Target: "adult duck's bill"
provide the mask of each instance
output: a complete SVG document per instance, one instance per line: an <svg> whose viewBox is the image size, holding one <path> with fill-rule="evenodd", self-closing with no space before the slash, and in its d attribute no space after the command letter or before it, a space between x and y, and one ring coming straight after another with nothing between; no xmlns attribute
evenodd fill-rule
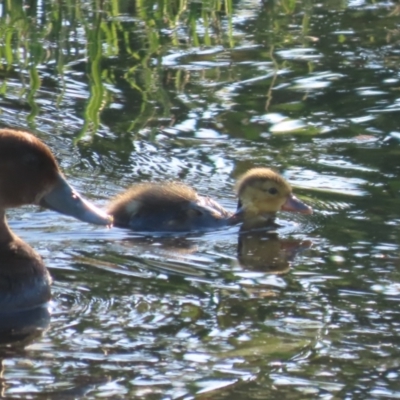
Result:
<svg viewBox="0 0 400 400"><path fill-rule="evenodd" d="M290 194L287 198L286 202L282 205L281 210L283 211L298 212L304 214L312 214L313 212L312 208L305 204L297 198L292 194Z"/></svg>
<svg viewBox="0 0 400 400"><path fill-rule="evenodd" d="M51 191L41 198L39 202L40 205L63 214L71 216L85 222L100 225L112 225L113 218L80 196L67 182L63 176L59 174L56 182Z"/></svg>

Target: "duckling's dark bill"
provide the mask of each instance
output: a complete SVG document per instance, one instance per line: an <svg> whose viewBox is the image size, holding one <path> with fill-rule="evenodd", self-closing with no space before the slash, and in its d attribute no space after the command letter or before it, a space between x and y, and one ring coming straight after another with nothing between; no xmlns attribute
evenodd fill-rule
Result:
<svg viewBox="0 0 400 400"><path fill-rule="evenodd" d="M290 194L287 198L286 202L285 202L281 208L282 211L297 212L304 214L312 214L313 212L312 208L305 204L292 194Z"/></svg>
<svg viewBox="0 0 400 400"><path fill-rule="evenodd" d="M104 212L80 196L66 181L60 174L57 183L50 192L43 196L39 203L43 207L48 208L66 215L72 216L85 222L100 225L112 225L112 218Z"/></svg>

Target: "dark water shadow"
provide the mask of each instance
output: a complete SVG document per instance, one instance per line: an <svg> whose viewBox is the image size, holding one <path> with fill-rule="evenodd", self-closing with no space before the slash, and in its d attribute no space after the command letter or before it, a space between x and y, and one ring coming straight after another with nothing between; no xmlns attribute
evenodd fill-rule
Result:
<svg viewBox="0 0 400 400"><path fill-rule="evenodd" d="M21 349L33 342L37 338L41 337L48 328L50 324L50 312L47 304L31 309L23 310L18 312L0 313L0 357L10 351L10 349Z"/></svg>

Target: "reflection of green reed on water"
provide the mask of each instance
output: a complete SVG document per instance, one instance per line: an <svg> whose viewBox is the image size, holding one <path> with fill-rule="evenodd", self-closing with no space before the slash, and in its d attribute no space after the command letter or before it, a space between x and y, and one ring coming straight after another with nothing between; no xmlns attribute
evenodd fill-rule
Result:
<svg viewBox="0 0 400 400"><path fill-rule="evenodd" d="M135 101L134 112L123 113L117 125L119 129L128 132L150 125L152 120L162 117L170 118L172 102L164 85L173 82L178 90L185 84L187 71L176 70L166 78L161 59L174 48L184 49L219 44L229 47L233 46L231 21L232 9L232 0L211 0L200 2L185 0L162 0L127 2L120 0L95 0L84 2L49 0L39 3L33 2L27 7L23 1L7 0L4 5L0 21L0 34L3 39L0 45L0 72L3 82L1 88L3 95L25 101L30 107L29 123L33 125L37 115L42 111L37 101L38 91L45 90L58 95L53 107L62 107L66 91L66 77L77 68L84 73L90 94L83 111L79 111L82 115L84 123L77 139L93 135L101 123L102 117L116 96L112 89L127 86L131 89L127 92ZM228 30L221 28L221 17L227 18ZM44 64L51 72L50 80L44 77ZM10 78L23 84L10 86ZM123 21L125 17L134 19L135 23ZM132 121L132 114L137 115Z"/></svg>
<svg viewBox="0 0 400 400"><path fill-rule="evenodd" d="M103 47L104 42L107 56L117 55L118 51L114 38L115 26L108 27L100 12L95 12L91 21L87 21L85 18L81 18L85 28L86 41L88 83L90 88L90 95L84 113L84 124L79 135L78 134L77 140L81 139L84 135L91 135L95 134L100 124L100 115L103 108L110 103L112 97L110 92L105 89L103 81L113 81L110 75L107 75L107 70L102 71ZM111 8L112 13L116 8Z"/></svg>
<svg viewBox="0 0 400 400"><path fill-rule="evenodd" d="M186 84L188 72L177 68L171 75L171 70L166 76L162 63L162 58L172 50L185 49L189 47L212 46L216 41L223 42L223 32L219 27L221 18L219 14L224 8L230 22L231 18L232 0L212 0L200 2L193 2L185 0L168 1L162 0L136 0L137 17L144 23L141 48L132 54L133 66L130 66L124 76L126 80L142 99L141 105L137 118L126 125L124 130L130 132L144 126L151 125L151 121L162 117L170 120L172 103L165 86L173 82L178 91ZM197 31L201 30L201 37ZM230 29L230 39L232 34Z"/></svg>
<svg viewBox="0 0 400 400"><path fill-rule="evenodd" d="M233 50L228 57L234 67L220 67L217 62L213 68L204 68L200 78L183 64L197 56L199 61L214 61L215 55L198 56L197 48L219 46L223 49L233 49L235 44L232 24L233 0L205 0L201 2L186 0L139 0L128 2L121 0L58 1L49 0L26 7L23 1L8 0L4 6L3 15L0 19L0 32L4 40L0 45L0 56L4 77L1 92L8 97L11 92L16 99L25 101L30 107L29 123L33 124L41 109L37 101L38 91L43 90L58 96L51 107L63 108L71 81L79 79L79 86L86 85L89 93L87 100L82 104L83 95L76 99L75 114L82 116L83 124L76 139L91 138L96 132L101 124L110 125L118 132L130 133L145 128L149 134L160 129L161 124L169 125L175 123L172 109L177 103L190 108L197 105L174 99L174 94L186 91L186 85L195 79L236 81L245 77L239 75L234 66L240 64L242 52ZM300 43L307 48L311 43L307 37L312 9L312 0L301 1L283 0L279 2L265 1L257 18L248 21L259 26L250 40L255 43L263 43L266 51L259 56L274 62L274 71L297 68L296 64L289 60L281 60L275 55L278 49L291 47ZM278 80L277 74L267 81L265 111L278 106L273 100L273 89ZM20 93L13 94L22 85L15 85L10 89L7 84L7 78L12 77L26 84ZM176 57L177 65L165 68L167 56ZM50 79L44 79L43 64L50 69ZM301 29L296 31L288 29L294 20ZM210 94L210 103L220 101ZM314 64L309 60L308 66L311 73ZM80 73L79 77L75 79L75 72ZM245 131L251 136L250 127ZM300 5L303 13L298 13ZM257 128L253 135L258 136Z"/></svg>
<svg viewBox="0 0 400 400"><path fill-rule="evenodd" d="M38 45L39 42L43 37L42 33L31 24L28 16L24 9L22 2L8 0L3 5L3 11L8 19L0 18L0 36L2 40L0 43L0 58L2 61L0 64L0 73L3 78L2 91L3 95L7 95L17 99L25 97L31 111L27 119L30 125L34 125L34 119L39 112L39 108L34 100L35 94L40 87L40 80L37 67L42 61L44 57L44 52L43 47ZM7 84L7 77L14 77L19 75L23 88L16 93L15 88L10 88Z"/></svg>

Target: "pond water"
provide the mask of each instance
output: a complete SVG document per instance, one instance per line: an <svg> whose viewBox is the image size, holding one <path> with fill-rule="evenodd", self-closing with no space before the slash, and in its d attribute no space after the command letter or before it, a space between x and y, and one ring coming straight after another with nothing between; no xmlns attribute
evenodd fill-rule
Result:
<svg viewBox="0 0 400 400"><path fill-rule="evenodd" d="M400 260L399 256L400 222L400 68L400 10L394 1L218 1L70 1L42 0L0 3L0 125L29 129L49 145L71 183L88 198L105 208L107 200L136 181L180 180L215 198L229 210L235 210L234 179L253 166L270 166L280 171L293 184L296 194L315 209L312 216L280 214L278 231L239 235L238 228L204 234L175 237L145 237L125 230L94 227L33 206L8 211L11 228L42 255L54 279L50 316L40 318L44 333L18 346L5 346L0 352L2 363L1 396L9 398L143 398L150 399L363 398L400 398L399 368L400 344Z"/></svg>

